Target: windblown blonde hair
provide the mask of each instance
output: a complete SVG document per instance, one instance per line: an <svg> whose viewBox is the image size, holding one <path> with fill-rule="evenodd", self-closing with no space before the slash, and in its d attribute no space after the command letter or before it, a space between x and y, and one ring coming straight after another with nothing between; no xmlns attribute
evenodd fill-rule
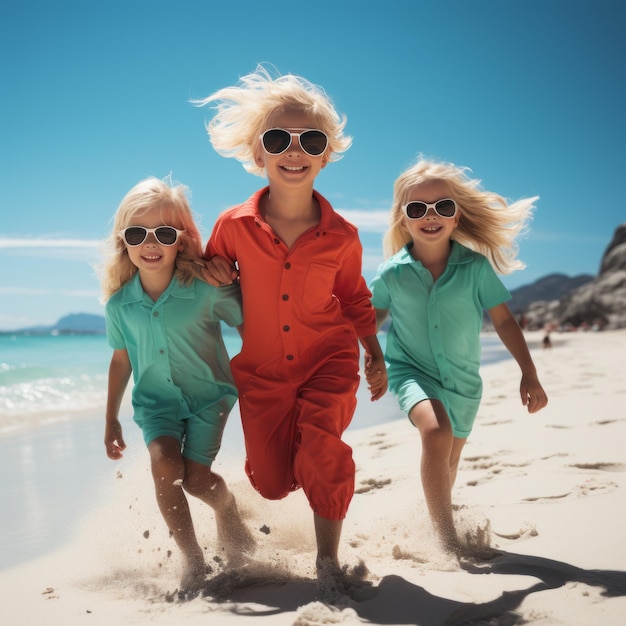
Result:
<svg viewBox="0 0 626 626"><path fill-rule="evenodd" d="M168 178L166 183L152 176L138 183L123 198L114 217L112 232L104 243L103 250L104 261L96 269L100 279L103 303L136 274L137 268L131 261L120 232L149 210L158 207L164 224L185 231L179 236L182 247L178 252L176 259L176 276L181 283L189 284L194 277L201 277L202 257L202 240L186 195L188 190L185 186L173 183Z"/></svg>
<svg viewBox="0 0 626 626"><path fill-rule="evenodd" d="M538 196L520 200L509 205L501 195L481 189L481 180L469 178L468 168L421 158L398 177L394 184L394 198L389 221L390 226L383 239L384 257L390 257L412 240L406 225L406 218L402 208L409 200L413 187L429 181L441 181L448 187L448 196L456 201L460 216L458 224L451 238L488 258L495 270L503 275L526 266L517 258L518 250L516 238L525 232Z"/></svg>
<svg viewBox="0 0 626 626"><path fill-rule="evenodd" d="M262 65L258 65L255 71L241 78L237 85L221 89L205 99L191 101L198 106L216 103L217 113L206 126L213 147L220 155L238 159L247 171L258 176L264 176L264 169L256 162L255 155L259 148L260 134L275 125L271 122L284 112L297 111L312 116L319 129L327 134L329 143L325 155L328 160L335 161L341 158L341 154L351 146L352 138L343 134L347 118L336 111L330 99L322 88L301 77L289 74L273 78L269 70Z"/></svg>

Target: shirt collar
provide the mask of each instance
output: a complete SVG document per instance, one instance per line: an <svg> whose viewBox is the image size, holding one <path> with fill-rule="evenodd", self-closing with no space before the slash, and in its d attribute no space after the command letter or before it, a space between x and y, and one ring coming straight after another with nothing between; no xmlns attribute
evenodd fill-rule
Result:
<svg viewBox="0 0 626 626"><path fill-rule="evenodd" d="M143 301L145 293L142 287L138 271L133 276L124 286L122 304L129 304ZM186 299L191 299L195 298L195 280L190 287L186 287L180 283L175 274L168 286L159 299L160 301L166 297L174 297Z"/></svg>
<svg viewBox="0 0 626 626"><path fill-rule="evenodd" d="M472 261L472 251L465 246L454 240L451 240L451 252L448 260L448 264L462 264ZM397 253L397 259L396 260L398 264L404 264L417 263L410 253L411 243L409 243Z"/></svg>
<svg viewBox="0 0 626 626"><path fill-rule="evenodd" d="M345 221L332 207L329 201L317 191L313 189L313 195L318 202L321 210L321 217L318 230L327 232L342 233L346 232ZM259 203L261 198L264 194L269 192L269 186L265 186L257 191L243 203L233 209L232 217L236 218L251 217L260 222L264 222L259 210Z"/></svg>

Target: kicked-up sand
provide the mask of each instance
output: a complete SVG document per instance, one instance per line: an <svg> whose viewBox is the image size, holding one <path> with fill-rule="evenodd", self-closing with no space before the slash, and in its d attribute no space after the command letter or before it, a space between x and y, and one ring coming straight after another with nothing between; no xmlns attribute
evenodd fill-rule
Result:
<svg viewBox="0 0 626 626"><path fill-rule="evenodd" d="M300 491L279 502L264 501L244 479L242 449L224 450L215 468L235 491L240 509L256 540L256 554L230 566L215 538L212 511L194 500L191 508L209 568L205 589L192 598L177 593L181 562L156 507L145 449L127 450L124 461L110 466L106 479L93 483L94 501L69 541L60 547L27 562L0 570L2 624L13 626L145 625L198 626L202 625L313 626L320 624L439 625L517 625L617 626L626 623L626 331L552 334L552 349L542 349L540 332L526 335L550 404L543 411L529 416L518 398L519 371L513 359L483 367L485 392L475 428L465 447L453 495L457 528L467 545L494 551L493 559L459 561L439 550L426 510L419 474L420 444L418 433L399 412L391 395L374 404L361 392L355 422L367 422L373 411L388 411L389 423L349 430L345 438L353 448L357 466L356 493L344 526L340 557L355 585L348 596L316 583L312 515Z"/></svg>

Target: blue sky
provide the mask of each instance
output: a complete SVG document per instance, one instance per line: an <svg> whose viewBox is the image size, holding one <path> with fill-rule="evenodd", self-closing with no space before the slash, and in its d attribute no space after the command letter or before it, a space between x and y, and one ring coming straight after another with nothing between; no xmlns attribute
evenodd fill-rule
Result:
<svg viewBox="0 0 626 626"><path fill-rule="evenodd" d="M107 235L113 214L126 191L145 176L171 176L191 188L191 200L206 238L219 211L244 199L266 181L245 172L238 162L217 156L203 130L212 110L193 107L189 102L235 82L261 62L272 63L281 73L297 73L324 87L340 111L346 113L353 145L341 161L331 164L319 176L316 186L339 211L359 226L364 247L364 275L370 280L382 258L381 243L395 179L420 153L470 167L486 187L512 199L540 195L530 234L520 241L520 256L528 268L503 279L508 288L521 287L549 273L595 274L616 227L626 220L622 190L626 160L625 4L620 0L552 0L326 1L299 3L242 1L219 4L205 1L123 0L59 2L14 0L3 4L0 22L0 88L2 111L0 118L0 330L50 323L71 312L103 313L92 263L98 260L98 243Z"/></svg>

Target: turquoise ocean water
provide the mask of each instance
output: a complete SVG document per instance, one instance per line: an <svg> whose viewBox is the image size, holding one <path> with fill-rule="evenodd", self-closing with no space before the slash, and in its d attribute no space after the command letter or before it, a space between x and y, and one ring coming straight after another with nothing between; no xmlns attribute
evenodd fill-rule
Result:
<svg viewBox="0 0 626 626"><path fill-rule="evenodd" d="M111 352L104 336L86 335L30 336L0 334L0 512L0 568L9 567L34 558L61 545L67 541L85 513L97 503L102 493L102 486L114 476L116 464L106 457L102 440L106 399L107 373ZM387 395L371 410L358 411L351 428L370 426L401 417L392 397ZM129 407L125 407L123 421L129 456L146 453L138 430L130 419ZM484 365L508 358L508 354L495 335L485 335L482 340ZM241 438L237 417L228 422L220 455L235 452L240 455L237 440ZM237 334L225 332L225 342L231 356L238 352L241 344Z"/></svg>
<svg viewBox="0 0 626 626"><path fill-rule="evenodd" d="M46 336L0 335L0 436L32 428L42 424L61 422L96 411L101 411L106 401L107 372L111 351L103 335L66 335ZM491 363L509 356L496 336L484 335L483 340L483 363ZM232 331L224 333L225 342L231 357L239 351L241 344L238 335ZM384 345L384 334L380 340Z"/></svg>

